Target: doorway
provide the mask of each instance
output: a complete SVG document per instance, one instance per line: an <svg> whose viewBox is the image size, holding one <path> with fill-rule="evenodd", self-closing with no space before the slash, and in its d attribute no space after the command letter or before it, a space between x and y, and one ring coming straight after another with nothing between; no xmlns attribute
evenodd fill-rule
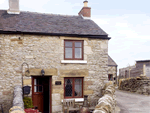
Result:
<svg viewBox="0 0 150 113"><path fill-rule="evenodd" d="M32 94L33 106L41 112L44 113L51 113L51 77L39 76L41 77L32 77Z"/></svg>

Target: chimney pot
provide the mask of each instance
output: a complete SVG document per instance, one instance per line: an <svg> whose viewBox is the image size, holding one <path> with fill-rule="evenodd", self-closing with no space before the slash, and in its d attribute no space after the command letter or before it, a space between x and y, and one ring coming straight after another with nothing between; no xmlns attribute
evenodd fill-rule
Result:
<svg viewBox="0 0 150 113"><path fill-rule="evenodd" d="M90 18L91 16L91 9L92 8L88 7L88 1L86 0L82 3L84 3L84 7L82 8L78 14L84 16L82 17Z"/></svg>
<svg viewBox="0 0 150 113"><path fill-rule="evenodd" d="M88 1L86 0L82 3L84 3L84 7L88 7Z"/></svg>
<svg viewBox="0 0 150 113"><path fill-rule="evenodd" d="M7 11L8 14L20 14L19 5L19 0L9 0L9 9Z"/></svg>

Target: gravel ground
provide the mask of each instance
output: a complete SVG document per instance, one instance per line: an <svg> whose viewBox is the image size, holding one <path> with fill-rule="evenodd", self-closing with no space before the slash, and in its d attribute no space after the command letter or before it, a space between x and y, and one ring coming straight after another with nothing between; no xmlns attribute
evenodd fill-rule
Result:
<svg viewBox="0 0 150 113"><path fill-rule="evenodd" d="M142 95L129 92L125 91L121 91L117 89L116 88L116 93L115 91L116 96L117 104L120 109L120 113L150 113L150 96Z"/></svg>

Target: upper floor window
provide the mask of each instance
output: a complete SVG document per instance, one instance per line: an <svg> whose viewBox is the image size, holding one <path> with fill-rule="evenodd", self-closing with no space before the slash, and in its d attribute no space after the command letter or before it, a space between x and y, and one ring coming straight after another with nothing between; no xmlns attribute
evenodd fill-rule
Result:
<svg viewBox="0 0 150 113"><path fill-rule="evenodd" d="M75 40L65 40L64 43L64 51L65 55L64 53L64 59L67 60L83 60L83 41Z"/></svg>

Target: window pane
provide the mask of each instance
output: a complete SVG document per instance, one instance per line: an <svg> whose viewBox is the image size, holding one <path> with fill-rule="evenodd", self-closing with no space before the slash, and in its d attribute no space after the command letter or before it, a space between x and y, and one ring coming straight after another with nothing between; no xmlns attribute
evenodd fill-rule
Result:
<svg viewBox="0 0 150 113"><path fill-rule="evenodd" d="M42 85L42 79L38 79L39 83L38 81L39 84L37 85Z"/></svg>
<svg viewBox="0 0 150 113"><path fill-rule="evenodd" d="M113 79L113 75L108 75L108 80L112 81Z"/></svg>
<svg viewBox="0 0 150 113"><path fill-rule="evenodd" d="M65 42L65 47L72 47L72 42L66 41Z"/></svg>
<svg viewBox="0 0 150 113"><path fill-rule="evenodd" d="M72 79L65 79L65 96L72 96Z"/></svg>
<svg viewBox="0 0 150 113"><path fill-rule="evenodd" d="M39 92L42 92L42 86L39 86Z"/></svg>
<svg viewBox="0 0 150 113"><path fill-rule="evenodd" d="M34 92L38 92L38 86L34 86Z"/></svg>
<svg viewBox="0 0 150 113"><path fill-rule="evenodd" d="M82 47L82 42L75 42L75 47Z"/></svg>
<svg viewBox="0 0 150 113"><path fill-rule="evenodd" d="M72 58L72 48L65 48L65 58Z"/></svg>
<svg viewBox="0 0 150 113"><path fill-rule="evenodd" d="M75 79L75 96L82 96L82 79Z"/></svg>
<svg viewBox="0 0 150 113"><path fill-rule="evenodd" d="M34 85L37 85L37 79L34 79Z"/></svg>
<svg viewBox="0 0 150 113"><path fill-rule="evenodd" d="M75 48L75 58L82 58L82 49L80 48Z"/></svg>

